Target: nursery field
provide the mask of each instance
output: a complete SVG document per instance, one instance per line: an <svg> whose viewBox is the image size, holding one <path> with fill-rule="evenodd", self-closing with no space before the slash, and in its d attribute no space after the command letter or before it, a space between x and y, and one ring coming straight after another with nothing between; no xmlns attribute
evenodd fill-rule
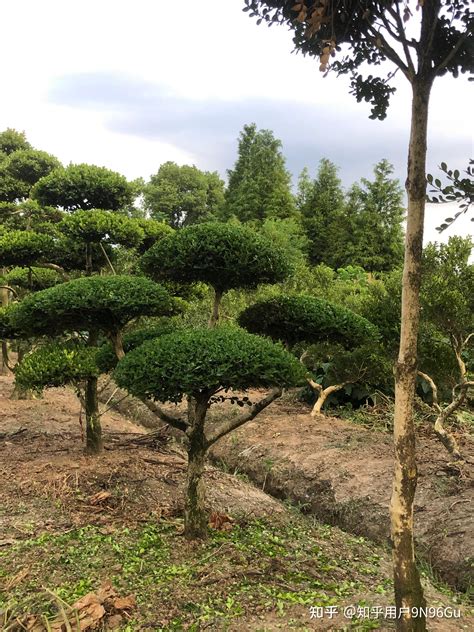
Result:
<svg viewBox="0 0 474 632"><path fill-rule="evenodd" d="M293 508L261 490L276 492L278 475L290 483L288 471L283 475L281 466L297 445L307 449L317 432L334 458L346 452L355 458L357 441L366 441L365 431L335 419L309 421L308 412L283 403L256 427L252 423L231 447L248 452L240 470L251 460L261 476L267 467L264 485L253 486L247 478L211 467L206 467L207 505L210 512L210 538L204 542L189 542L183 538L185 455L179 445L164 432L146 445L144 429L114 410L103 416L106 449L100 459L84 456L76 397L68 389L50 389L42 399L11 401L12 379L3 376L0 380L1 419L0 424L1 477L0 494L2 537L0 548L1 613L3 630L67 630L66 620L73 630L101 629L134 630L393 630L393 620L367 616L345 618L344 607L387 607L393 602L390 559L387 547L328 525L313 517L311 509ZM451 607L460 619L434 618L430 622L430 630L468 630L472 624L466 597L435 581L428 564L423 575L430 606ZM326 607L326 613L337 610L331 618L311 618L310 606ZM292 431L282 431L277 419L290 416ZM352 481L356 487L364 484L376 500L377 488L359 479ZM450 494L446 510L463 496L460 490ZM384 443L378 447L378 459L384 462ZM305 483L294 478L293 491ZM284 443L286 455L275 452ZM329 476L328 459L321 461ZM330 424L336 427L329 439ZM220 455L231 463L230 454ZM270 468L270 455L276 460Z"/></svg>

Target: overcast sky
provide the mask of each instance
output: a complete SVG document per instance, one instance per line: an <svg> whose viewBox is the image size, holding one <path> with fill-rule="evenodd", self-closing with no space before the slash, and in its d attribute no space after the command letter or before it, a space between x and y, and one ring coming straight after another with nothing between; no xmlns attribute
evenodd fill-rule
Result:
<svg viewBox="0 0 474 632"><path fill-rule="evenodd" d="M243 0L78 0L18 0L0 3L2 76L2 98L0 108L0 130L10 126L25 131L32 144L58 156L64 163L85 162L107 166L133 178L141 176L147 179L165 160L194 164L200 168L219 171L223 177L235 160L238 134L245 123L255 122L258 127L271 129L281 139L289 170L296 176L305 165L314 173L321 158L328 157L340 167L340 175L346 187L361 177L369 177L374 163L385 157L394 164L397 176L404 182L410 111L410 93L402 77L386 121L369 121L370 105L357 103L348 93L347 80L321 76L315 61L292 53L291 36L285 28L259 26L242 11ZM431 101L428 170L434 173L442 160L461 169L473 154L472 87L463 77L456 80L442 77L435 85ZM427 236L437 238L434 226L453 211L430 205L427 217ZM463 217L448 233L472 233L473 224Z"/></svg>

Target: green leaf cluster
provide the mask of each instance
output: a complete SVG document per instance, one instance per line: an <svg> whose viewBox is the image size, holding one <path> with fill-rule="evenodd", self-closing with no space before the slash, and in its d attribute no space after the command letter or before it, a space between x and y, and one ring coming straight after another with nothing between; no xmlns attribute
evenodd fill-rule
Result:
<svg viewBox="0 0 474 632"><path fill-rule="evenodd" d="M145 239L145 233L136 220L112 211L94 209L92 210L79 210L64 217L59 227L62 232L68 237L72 239L88 243L98 243L102 242L114 244L120 244L129 247L137 246Z"/></svg>
<svg viewBox="0 0 474 632"><path fill-rule="evenodd" d="M119 362L114 372L114 378L119 385L135 395L166 401L179 402L185 395L196 396L202 393L212 393L221 388L245 390L251 387L295 386L304 383L305 371L301 364L280 345L236 328L218 327L213 329L199 329L179 331L145 343L129 353Z"/></svg>
<svg viewBox="0 0 474 632"><path fill-rule="evenodd" d="M263 236L257 234L249 228L242 225L215 223L197 224L183 229L161 240L146 252L142 259L142 266L145 273L156 279L169 279L178 283L190 283L201 281L210 285L222 292L235 288L246 288L255 287L261 283L277 283L287 277L290 272L290 267L285 257L285 253Z"/></svg>
<svg viewBox="0 0 474 632"><path fill-rule="evenodd" d="M333 342L338 342L347 348L353 348L361 345L370 340L376 340L379 334L376 327L363 317L342 306L333 304L323 299L307 295L289 295L275 297L255 303L246 309L239 317L239 324L249 331L270 337L275 340L280 340L292 345L301 342L319 342L327 340Z"/></svg>
<svg viewBox="0 0 474 632"><path fill-rule="evenodd" d="M140 316L157 316L172 315L179 310L178 304L163 287L146 278L126 276L94 276L75 279L28 296L19 304L11 306L11 317L13 325L24 331L38 335L52 335L68 331L102 331L106 333L115 332L123 328L125 324Z"/></svg>
<svg viewBox="0 0 474 632"><path fill-rule="evenodd" d="M100 374L95 361L95 349L81 346L71 346L49 345L37 349L24 357L22 361L14 369L16 382L21 388L41 391L47 387L58 387L70 384L76 384L92 377L96 377Z"/></svg>
<svg viewBox="0 0 474 632"><path fill-rule="evenodd" d="M31 191L31 196L42 204L59 207L69 211L97 209L112 210L116 211L131 204L133 199L133 189L124 176L107 168L84 164L72 164L66 167L53 170L50 174L38 181Z"/></svg>
<svg viewBox="0 0 474 632"><path fill-rule="evenodd" d="M15 230L0 233L0 267L21 266L29 266L39 262L44 262L54 249L54 240L50 235L37 233L32 231L23 231Z"/></svg>
<svg viewBox="0 0 474 632"><path fill-rule="evenodd" d="M35 267L28 268L22 267L15 267L8 271L4 278L9 285L28 290L37 291L51 287L62 282L62 278L55 270Z"/></svg>

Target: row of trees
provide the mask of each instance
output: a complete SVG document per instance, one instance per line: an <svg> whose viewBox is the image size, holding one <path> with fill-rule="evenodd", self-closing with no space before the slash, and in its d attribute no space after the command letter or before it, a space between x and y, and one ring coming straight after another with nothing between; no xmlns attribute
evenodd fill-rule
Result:
<svg viewBox="0 0 474 632"><path fill-rule="evenodd" d="M391 270L402 262L403 238L402 224L404 215L402 190L397 180L393 178L393 167L384 159L374 166L374 180L363 179L344 192L335 164L326 159L321 160L315 177L311 178L306 167L300 175L296 195L292 194L290 173L286 169L280 143L269 130L257 130L256 125L246 125L239 138L238 157L233 170L228 171L228 187L216 172L204 172L195 167L166 161L147 183L140 179L129 184L122 176L105 169L82 164L63 167L55 157L31 147L25 136L13 130L7 130L0 134L0 202L6 204L33 198L43 206L59 206L65 210L118 209L130 216L149 217L176 229L196 223L208 221L235 221L260 225L266 221L286 220L300 226L306 241L304 251L312 264L324 263L334 268L357 265L370 272ZM85 181L89 181L90 197L78 200L78 194Z"/></svg>
<svg viewBox="0 0 474 632"><path fill-rule="evenodd" d="M228 184L226 188L216 172L203 172L195 167L177 165L171 162L164 163L143 187L143 208L151 217L165 221L174 228L210 220L249 222L260 224L268 220L292 220L300 224L307 239L306 251L312 264L324 263L334 268L343 267L349 264L358 265L371 272L392 269L402 263L403 243L403 191L397 180L393 178L393 168L387 160L381 160L374 168L374 180L363 179L345 192L339 179L337 166L327 159L321 160L314 179L306 167L300 175L296 195L292 193L291 176L286 168L281 143L270 130L258 130L255 124L245 125L238 142L238 155L234 168L228 171Z"/></svg>

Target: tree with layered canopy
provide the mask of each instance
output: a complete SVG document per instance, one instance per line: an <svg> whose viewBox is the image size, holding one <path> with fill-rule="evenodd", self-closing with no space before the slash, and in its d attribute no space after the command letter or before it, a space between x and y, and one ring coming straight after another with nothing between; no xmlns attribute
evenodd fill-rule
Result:
<svg viewBox="0 0 474 632"><path fill-rule="evenodd" d="M371 118L385 119L390 97L394 93L393 76L399 71L410 84L412 91L412 109L406 186L408 202L402 305L400 347L396 370L396 394L394 428L396 464L391 509L395 596L398 617L396 622L399 632L425 631L426 625L425 616L411 617L411 609L425 604L414 552L413 527L413 509L417 478L413 413L415 386L417 375L417 341L419 317L419 301L426 188L426 162L429 101L433 84L437 78L448 73L455 77L474 69L472 50L474 32L471 8L469 0L425 0L397 2L306 0L245 0L245 10L261 21L288 25L292 31L296 49L319 60L321 71L335 70L339 75L349 75L351 92L358 101L365 100L372 104ZM381 71L374 74L365 74L368 66ZM387 72L385 62L390 62L393 68Z"/></svg>
<svg viewBox="0 0 474 632"><path fill-rule="evenodd" d="M163 287L144 277L116 276L103 277L95 276L75 279L25 297L21 302L10 306L7 313L10 327L23 336L38 336L59 337L69 334L73 335L73 343L65 344L60 341L52 347L39 347L27 356L15 369L16 380L25 388L41 390L46 387L71 383L75 386L85 411L86 423L86 452L93 454L102 451L102 437L97 390L98 367L94 359L100 335L106 335L110 340L118 359L124 356L122 337L124 328L132 321L142 316L165 316L175 314L180 307Z"/></svg>
<svg viewBox="0 0 474 632"><path fill-rule="evenodd" d="M209 323L212 327L218 322L220 304L224 293L231 289L252 288L265 283L272 284L284 280L290 272L290 267L286 259L284 251L267 238L244 226L214 222L198 224L184 228L169 236L165 237L149 249L142 258L141 265L146 274L156 280L168 280L181 284L200 282L210 285L214 291L214 301Z"/></svg>
<svg viewBox="0 0 474 632"><path fill-rule="evenodd" d="M374 359L377 355L373 350L378 338L378 331L369 321L346 308L329 302L323 299L301 294L275 297L255 303L242 312L239 318L239 324L250 332L266 336L284 343L288 349L298 349L302 362L312 361L312 369L317 368L324 360L322 354L315 359L309 348L320 343L331 345L331 354L336 356L336 363L332 362L333 380L331 384L322 385L322 376L309 375L308 382L316 394L316 401L313 407L312 416L321 414L323 405L330 395L360 380L370 372L380 371L381 359L377 357L377 369L373 369L376 363ZM352 353L355 348L360 348L357 354Z"/></svg>
<svg viewBox="0 0 474 632"><path fill-rule="evenodd" d="M302 384L304 380L304 369L298 361L281 346L259 337L234 328L220 326L212 329L198 329L178 331L144 343L128 353L118 364L113 374L117 384L139 398L153 400L178 403L184 398L188 399L187 415L175 416L168 413L162 416L165 422L184 433L184 440L188 455L188 466L185 511L185 535L189 538L206 538L208 530L203 475L208 449L221 438L254 418L282 394L282 387ZM233 389L241 392L253 388L271 388L267 396L253 404L248 397L235 398L241 406L248 409L240 415L211 422L206 417L211 406L226 397L218 394Z"/></svg>

